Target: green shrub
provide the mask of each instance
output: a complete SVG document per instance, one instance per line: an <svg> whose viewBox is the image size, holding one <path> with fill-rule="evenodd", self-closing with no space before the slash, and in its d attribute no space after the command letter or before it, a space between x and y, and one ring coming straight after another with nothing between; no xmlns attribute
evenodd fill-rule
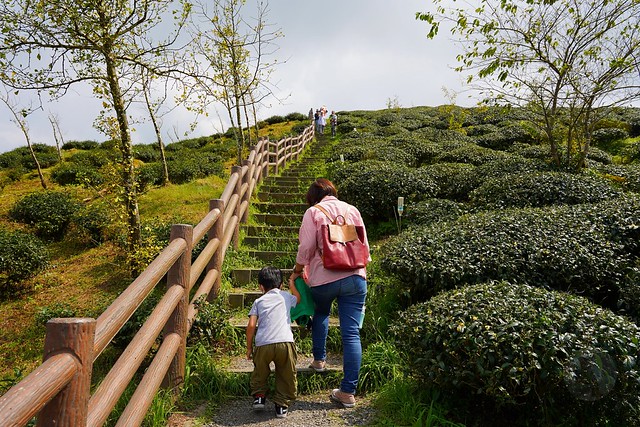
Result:
<svg viewBox="0 0 640 427"><path fill-rule="evenodd" d="M551 157L550 149L548 146L527 144L519 143L515 143L506 150L509 152L516 154L525 158L537 159L546 160Z"/></svg>
<svg viewBox="0 0 640 427"><path fill-rule="evenodd" d="M307 123L300 123L293 125L291 129L292 134L297 135L299 135L303 133L305 129L309 126Z"/></svg>
<svg viewBox="0 0 640 427"><path fill-rule="evenodd" d="M19 232L13 232L0 228L0 296L12 296L15 292L19 291L21 286L20 282L35 275L47 267L49 260L49 255L45 246L40 240L30 234Z"/></svg>
<svg viewBox="0 0 640 427"><path fill-rule="evenodd" d="M92 166L97 169L98 169L111 163L117 159L118 155L117 153L104 150L93 150L91 151L80 151L75 153L69 157L68 161L72 163L84 165L85 167Z"/></svg>
<svg viewBox="0 0 640 427"><path fill-rule="evenodd" d="M389 241L382 249L381 262L387 270L402 278L415 300L423 300L444 290L467 284L480 283L492 280L510 280L582 294L612 309L618 309L619 291L630 279L630 274L635 270L634 261L638 256L638 239L640 235L640 199L613 200L595 205L584 205L485 212L461 217L458 221L439 223L423 227L414 227ZM640 307L631 307L630 311L639 312Z"/></svg>
<svg viewBox="0 0 640 427"><path fill-rule="evenodd" d="M282 123L286 121L284 117L283 116L275 115L264 120L267 124L271 125L279 123Z"/></svg>
<svg viewBox="0 0 640 427"><path fill-rule="evenodd" d="M476 167L472 165L464 163L435 163L437 164L427 165L422 167L416 172L422 176L427 176L438 184L438 191L435 195L439 198L461 201L467 200L470 192L479 185L479 177L475 171Z"/></svg>
<svg viewBox="0 0 640 427"><path fill-rule="evenodd" d="M21 167L30 170L35 170L36 166L34 162L30 151L27 146L23 146L8 152L0 154L0 167L5 168L12 168ZM41 168L48 168L58 163L59 160L57 150L55 147L43 144L33 144L32 147Z"/></svg>
<svg viewBox="0 0 640 427"><path fill-rule="evenodd" d="M630 137L628 133L625 129L615 128L601 128L596 130L592 134L592 140L593 144L606 144L617 140L621 140Z"/></svg>
<svg viewBox="0 0 640 427"><path fill-rule="evenodd" d="M587 159L593 161L604 164L612 164L612 156L607 152L596 147L590 147L587 155Z"/></svg>
<svg viewBox="0 0 640 427"><path fill-rule="evenodd" d="M157 185L161 185L163 180L163 165L159 161L154 163L149 163L142 165L136 169L136 180L141 191L144 191L150 187Z"/></svg>
<svg viewBox="0 0 640 427"><path fill-rule="evenodd" d="M405 212L406 224L419 225L429 225L438 222L455 220L469 211L466 205L451 200L434 198L421 201L412 206L407 206Z"/></svg>
<svg viewBox="0 0 640 427"><path fill-rule="evenodd" d="M602 165L597 167L597 170L606 178L619 185L624 189L635 192L640 192L640 164L636 163L631 164L609 165Z"/></svg>
<svg viewBox="0 0 640 427"><path fill-rule="evenodd" d="M334 173L341 198L357 207L363 216L373 219L385 220L394 217L394 212L397 206L397 198L401 196L405 197L405 202L409 204L434 196L437 191L437 184L431 180L418 174L416 170L397 163L370 160L344 165L340 165Z"/></svg>
<svg viewBox="0 0 640 427"><path fill-rule="evenodd" d="M218 155L206 153L189 152L173 160L167 162L170 181L175 184L181 184L189 182L195 179L202 178L212 175L216 175L221 176L224 171L222 158Z"/></svg>
<svg viewBox="0 0 640 427"><path fill-rule="evenodd" d="M593 203L620 196L619 191L615 189L606 181L596 176L584 174L575 174L563 172L536 172L538 173L512 174L497 178L489 178L481 186L470 193L470 201L476 206L495 209L500 209L508 207L539 207L560 204L575 205L573 204Z"/></svg>
<svg viewBox="0 0 640 427"><path fill-rule="evenodd" d="M97 148L101 145L98 142L89 140L83 141L69 141L63 144L61 148L63 150L77 149L84 150L92 150Z"/></svg>
<svg viewBox="0 0 640 427"><path fill-rule="evenodd" d="M469 163L477 166L483 164L493 161L506 159L510 157L510 154L478 146L474 144L468 144L449 151L442 151L437 155L436 160L437 162L460 163Z"/></svg>
<svg viewBox="0 0 640 427"><path fill-rule="evenodd" d="M155 162L160 160L160 151L157 144L138 144L133 146L134 158L135 158L144 162Z"/></svg>
<svg viewBox="0 0 640 427"><path fill-rule="evenodd" d="M57 165L51 172L51 177L52 181L62 186L69 185L82 185L88 187L99 187L104 181L103 175L93 166L82 163L72 162L66 162Z"/></svg>
<svg viewBox="0 0 640 427"><path fill-rule="evenodd" d="M68 318L76 316L76 312L69 304L65 303L55 303L50 306L40 307L36 312L34 319L36 324L45 326L50 319L57 318Z"/></svg>
<svg viewBox="0 0 640 427"><path fill-rule="evenodd" d="M529 286L503 282L470 286L443 293L426 302L410 307L391 328L396 340L414 374L429 386L433 385L455 397L451 400L461 406L465 403L474 408L474 412L465 415L474 419L470 425L636 425L640 412L640 372L638 365L640 334L638 326L582 298Z"/></svg>
<svg viewBox="0 0 640 427"><path fill-rule="evenodd" d="M70 194L62 192L48 191L31 193L19 200L11 209L9 213L10 218L16 221L32 226L38 236L47 239L57 240L62 238L75 212L79 209L80 205Z"/></svg>
<svg viewBox="0 0 640 427"><path fill-rule="evenodd" d="M510 147L515 143L534 143L534 138L527 130L521 126L516 124L512 124L507 126L500 128L494 132L477 137L476 143L480 146L498 150L504 150Z"/></svg>
<svg viewBox="0 0 640 427"><path fill-rule="evenodd" d="M292 112L284 116L285 121L307 121L308 117L305 115L301 113L296 112Z"/></svg>
<svg viewBox="0 0 640 427"><path fill-rule="evenodd" d="M109 203L100 201L87 205L83 206L72 216L72 222L75 230L81 238L88 240L91 244L96 245L104 242L108 239L110 229L114 221L113 208Z"/></svg>

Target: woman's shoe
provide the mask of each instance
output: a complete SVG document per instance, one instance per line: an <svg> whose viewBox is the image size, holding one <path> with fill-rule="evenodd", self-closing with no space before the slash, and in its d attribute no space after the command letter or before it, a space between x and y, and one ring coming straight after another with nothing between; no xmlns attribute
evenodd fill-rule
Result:
<svg viewBox="0 0 640 427"><path fill-rule="evenodd" d="M355 403L355 398L353 394L343 392L339 389L333 389L330 395L330 399L335 402L340 404L346 408L351 408L355 407L356 401Z"/></svg>
<svg viewBox="0 0 640 427"><path fill-rule="evenodd" d="M310 364L309 368L314 370L314 371L319 373L327 371L326 370L326 361L315 360Z"/></svg>

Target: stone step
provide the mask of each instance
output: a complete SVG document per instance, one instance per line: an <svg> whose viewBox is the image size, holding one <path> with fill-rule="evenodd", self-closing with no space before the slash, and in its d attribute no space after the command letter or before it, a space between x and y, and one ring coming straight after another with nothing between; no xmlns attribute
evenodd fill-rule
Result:
<svg viewBox="0 0 640 427"><path fill-rule="evenodd" d="M297 184L301 182L306 183L310 183L314 181L316 177L310 176L306 177L302 176L269 176L263 180L263 183L267 185L280 184Z"/></svg>
<svg viewBox="0 0 640 427"><path fill-rule="evenodd" d="M254 219L259 223L268 225L283 226L295 226L299 227L302 221L303 214L276 214L262 213L254 214Z"/></svg>
<svg viewBox="0 0 640 427"><path fill-rule="evenodd" d="M243 240L243 244L251 248L263 250L267 248L272 248L276 250L286 251L297 250L299 241L297 237L272 237L264 236L260 237L250 236L246 236Z"/></svg>
<svg viewBox="0 0 640 427"><path fill-rule="evenodd" d="M257 282L258 274L260 270L259 268L248 268L244 269L234 269L231 273L232 281L235 286L242 287L251 284L255 284L255 290L257 290ZM283 276L283 280L287 281L289 276L292 274L292 268L281 268Z"/></svg>
<svg viewBox="0 0 640 427"><path fill-rule="evenodd" d="M236 328L245 329L247 325L248 321L248 316L243 314L239 315L236 315L230 318L229 322L232 326ZM339 318L330 314L329 319L329 328L339 328ZM291 325L292 330L306 329L306 327L300 327L297 323L293 322ZM250 304L246 307L250 309ZM251 304L254 303L252 299Z"/></svg>
<svg viewBox="0 0 640 427"><path fill-rule="evenodd" d="M262 191L257 194L258 200L262 202L284 202L301 203L305 201L306 195L305 193L286 193L266 192Z"/></svg>
<svg viewBox="0 0 640 427"><path fill-rule="evenodd" d="M339 372L342 372L342 356L338 354L328 354L326 361L326 372L318 373L310 368L309 367L313 361L313 355L298 354L296 368L298 374L318 374L322 375ZM230 359L228 366L224 369L228 372L235 373L244 373L248 374L253 372L253 361L247 359L243 356L238 356ZM272 362L271 367L273 373L275 368Z"/></svg>
<svg viewBox="0 0 640 427"><path fill-rule="evenodd" d="M300 226L299 225L283 226L273 227L275 226L255 225L243 225L242 228L245 232L247 236L258 237L270 236L277 237L293 237L297 238Z"/></svg>
<svg viewBox="0 0 640 427"><path fill-rule="evenodd" d="M295 261L296 251L274 251L254 250L250 250L247 254L261 261L266 263L270 263L277 267L283 268L290 266L288 265L284 266L280 265L282 262L290 262L291 266Z"/></svg>
<svg viewBox="0 0 640 427"><path fill-rule="evenodd" d="M264 184L260 187L259 192L270 193L284 193L293 194L304 193L305 195L309 185L299 186L281 185L273 184Z"/></svg>
<svg viewBox="0 0 640 427"><path fill-rule="evenodd" d="M282 214L299 214L301 218L308 207L306 203L297 203L275 202L255 202L251 204L261 213Z"/></svg>

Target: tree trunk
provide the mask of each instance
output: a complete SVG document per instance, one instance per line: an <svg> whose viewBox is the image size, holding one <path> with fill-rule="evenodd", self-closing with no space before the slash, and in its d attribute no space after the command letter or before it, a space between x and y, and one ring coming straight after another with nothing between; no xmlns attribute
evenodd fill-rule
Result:
<svg viewBox="0 0 640 427"><path fill-rule="evenodd" d="M29 137L25 127L23 129L27 142L28 147L32 158L36 166L41 185L46 191L47 187L41 168L41 167L34 151Z"/></svg>
<svg viewBox="0 0 640 427"><path fill-rule="evenodd" d="M49 116L49 120L52 126L53 134L56 145L59 162L63 161L61 153L61 146L59 134L59 128L57 128L55 119L53 117Z"/></svg>
<svg viewBox="0 0 640 427"><path fill-rule="evenodd" d="M132 144L126 111L117 73L115 61L110 55L105 54L106 70L113 104L119 128L120 140L119 146L122 156L122 168L123 190L127 214L128 228L128 249L132 255L139 248L141 241L141 227L138 206L133 153Z"/></svg>
<svg viewBox="0 0 640 427"><path fill-rule="evenodd" d="M168 169L165 152L160 129L151 103L148 94L148 88L146 80L143 83L143 91L145 100L155 132L159 150L160 152L163 169L163 174L162 185L165 186L169 184L169 178ZM144 81L144 75L143 78Z"/></svg>

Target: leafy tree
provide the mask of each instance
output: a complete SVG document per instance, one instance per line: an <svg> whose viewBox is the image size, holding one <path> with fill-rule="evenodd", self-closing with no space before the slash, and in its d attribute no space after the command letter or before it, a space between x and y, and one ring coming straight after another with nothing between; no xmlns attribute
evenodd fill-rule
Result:
<svg viewBox="0 0 640 427"><path fill-rule="evenodd" d="M206 69L193 71L201 94L198 100L205 104L213 100L220 102L227 111L232 129L237 142L238 165L241 161L245 138L242 121L244 116L247 129L250 130L248 107L254 107L266 98L274 94L268 80L277 62L267 62L266 58L278 49L274 42L283 34L278 30L272 30L267 20L269 6L263 2L258 3L254 21L247 21L244 10L245 0L214 0L211 5L204 2L197 3L196 12L197 19L208 23L212 27L207 32L199 22L195 22L193 28L194 47L193 56L199 58L204 58L201 62L205 65ZM255 108L253 114L255 122Z"/></svg>
<svg viewBox="0 0 640 427"><path fill-rule="evenodd" d="M470 71L468 82L476 80L489 101L503 101L528 108L531 120L539 127L550 145L553 160L558 164L566 164L576 167L584 167L595 123L608 113L610 107L637 99L640 95L640 84L638 77L640 38L640 3L636 0L595 1L561 0L506 0L502 1L482 0L474 3L434 0L435 10L416 14L417 18L430 24L429 38L435 37L442 22L451 25L451 31L464 50L458 57L458 71ZM564 159L559 145L564 142L566 146Z"/></svg>
<svg viewBox="0 0 640 427"><path fill-rule="evenodd" d="M140 240L140 222L134 168L134 161L127 108L137 93L135 67L144 67L156 74L168 68L179 69L180 59L172 47L176 47L178 34L188 10L186 3L181 7L171 0L5 0L0 5L0 15L4 18L0 22L0 80L13 88L46 91L55 98L64 95L71 86L83 82L91 85L95 94L102 100L105 110L100 116L101 129L116 141L121 155L121 176L124 202L126 206L129 231L129 249L134 251ZM177 27L173 32L167 29L166 18L173 12ZM163 35L156 41L153 36L158 33Z"/></svg>
<svg viewBox="0 0 640 427"><path fill-rule="evenodd" d="M47 187L40 164L34 151L29 132L28 124L26 121L26 117L33 111L29 108L20 108L8 92L0 94L0 100L4 103L11 113L13 117L12 121L18 125L24 135L29 151L37 170L41 185L43 189L47 189Z"/></svg>

